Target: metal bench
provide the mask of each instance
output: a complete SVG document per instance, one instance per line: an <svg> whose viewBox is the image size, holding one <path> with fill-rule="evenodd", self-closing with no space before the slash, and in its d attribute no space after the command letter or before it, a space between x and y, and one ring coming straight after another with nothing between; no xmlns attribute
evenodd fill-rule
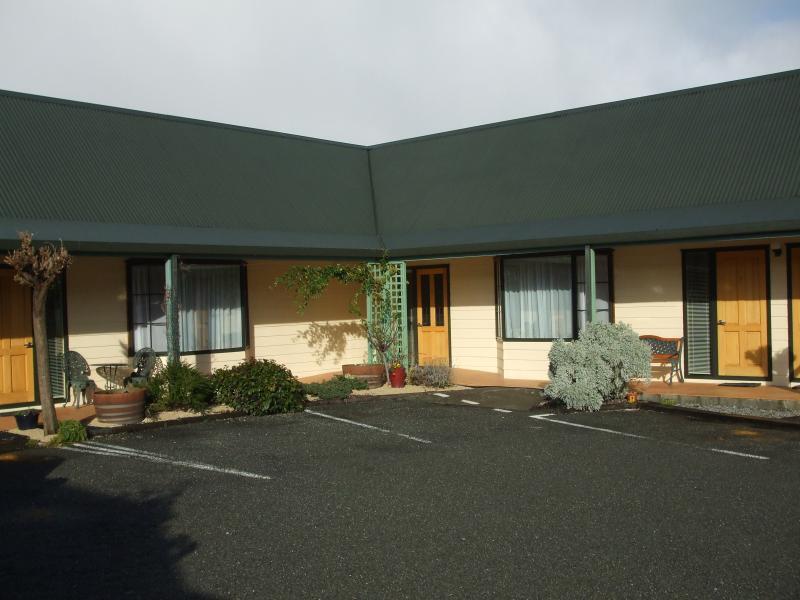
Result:
<svg viewBox="0 0 800 600"><path fill-rule="evenodd" d="M679 382L683 382L684 380L681 363L681 355L683 347L683 338L669 338L652 335L643 335L639 338L651 347L651 364L669 368L669 384L673 383L673 376L677 375Z"/></svg>

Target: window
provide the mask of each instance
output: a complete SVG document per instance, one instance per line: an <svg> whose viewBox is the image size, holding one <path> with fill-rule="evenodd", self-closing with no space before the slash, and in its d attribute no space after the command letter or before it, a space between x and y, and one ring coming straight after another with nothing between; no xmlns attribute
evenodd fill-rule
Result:
<svg viewBox="0 0 800 600"><path fill-rule="evenodd" d="M243 298L243 267L238 264L215 264L181 263L180 270L179 326L181 352L193 353L237 349L244 347L245 313ZM129 293L132 339L132 352L148 346L159 352L166 352L166 319L164 303L165 268L162 262L130 263Z"/></svg>
<svg viewBox="0 0 800 600"><path fill-rule="evenodd" d="M583 254L560 254L539 256L504 258L501 262L501 286L503 339L533 340L573 339L586 322L586 289ZM596 257L596 317L599 322L611 322L610 254L597 252Z"/></svg>

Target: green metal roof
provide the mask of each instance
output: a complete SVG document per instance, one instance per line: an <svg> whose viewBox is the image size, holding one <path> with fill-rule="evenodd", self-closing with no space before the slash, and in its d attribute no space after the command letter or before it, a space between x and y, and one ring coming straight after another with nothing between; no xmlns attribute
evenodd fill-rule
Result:
<svg viewBox="0 0 800 600"><path fill-rule="evenodd" d="M289 250L315 254L333 251L374 253L377 245L366 148L199 121L4 92L0 96L0 237L7 238L10 231L27 225L42 238L59 237L87 248L101 248L109 244L173 244L273 251Z"/></svg>
<svg viewBox="0 0 800 600"><path fill-rule="evenodd" d="M369 148L243 128L0 91L0 242L13 239L16 229L32 229L42 239L63 238L72 249L147 252L237 253L257 255L372 256L385 246L393 256L418 256L531 249L583 243L608 243L800 230L800 70L533 117L374 146Z"/></svg>
<svg viewBox="0 0 800 600"><path fill-rule="evenodd" d="M378 206L378 225L387 246L399 255L429 254L441 245L459 253L482 247L489 249L534 248L562 244L800 229L800 70L796 71L567 111L377 146L370 151Z"/></svg>

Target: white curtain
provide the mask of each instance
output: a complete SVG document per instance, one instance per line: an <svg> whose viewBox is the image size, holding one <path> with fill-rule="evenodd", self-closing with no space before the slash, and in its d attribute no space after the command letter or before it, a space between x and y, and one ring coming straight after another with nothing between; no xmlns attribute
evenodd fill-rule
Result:
<svg viewBox="0 0 800 600"><path fill-rule="evenodd" d="M236 265L201 265L190 264L181 266L181 298L180 323L181 351L186 352L237 348L243 346L241 284L240 283L240 267Z"/></svg>
<svg viewBox="0 0 800 600"><path fill-rule="evenodd" d="M131 299L134 346L136 350L147 347L151 347L158 352L166 352L166 319L163 307L164 268L161 264L145 264L133 266L130 271L131 284Z"/></svg>
<svg viewBox="0 0 800 600"><path fill-rule="evenodd" d="M510 338L534 339L569 338L573 337L572 309L572 261L570 256L550 256L513 259L504 260L504 297L505 337Z"/></svg>

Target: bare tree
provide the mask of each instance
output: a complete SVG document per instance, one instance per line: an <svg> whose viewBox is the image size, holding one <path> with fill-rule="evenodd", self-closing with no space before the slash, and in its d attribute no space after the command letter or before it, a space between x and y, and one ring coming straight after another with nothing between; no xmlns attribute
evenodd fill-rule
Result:
<svg viewBox="0 0 800 600"><path fill-rule="evenodd" d="M35 248L32 241L33 235L28 232L19 232L20 247L8 253L3 261L14 269L14 280L21 285L32 288L32 312L34 345L35 349L38 390L42 411L45 435L57 433L57 419L50 384L47 347L46 318L46 303L48 290L56 279L71 262L71 257L61 243L58 248L51 244L47 243Z"/></svg>

